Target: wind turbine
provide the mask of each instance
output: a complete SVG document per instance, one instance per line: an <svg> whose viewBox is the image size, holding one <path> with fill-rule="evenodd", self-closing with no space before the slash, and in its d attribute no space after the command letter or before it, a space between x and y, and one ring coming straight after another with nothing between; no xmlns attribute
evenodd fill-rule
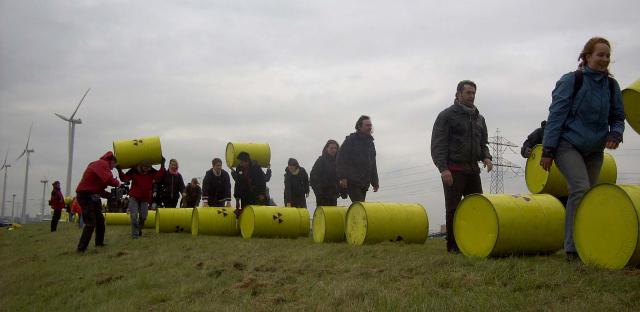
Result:
<svg viewBox="0 0 640 312"><path fill-rule="evenodd" d="M81 104L86 96L90 90L90 87L84 94L81 99L79 103L70 117L66 117L57 113L53 113L63 120L69 122L68 138L68 162L67 175L65 183L65 196L70 196L71 192L72 163L73 161L73 149L74 145L75 125L77 124L81 124L82 122L81 118L75 119L74 118Z"/></svg>
<svg viewBox="0 0 640 312"><path fill-rule="evenodd" d="M28 139L25 148L18 158L16 159L16 163L20 159L26 154L26 164L25 177L24 188L22 208L21 215L21 222L26 223L25 221L27 200L28 182L28 177L30 161L30 154L34 152L34 149L29 149L29 145L32 128L33 124L32 123L29 130Z"/></svg>
<svg viewBox="0 0 640 312"><path fill-rule="evenodd" d="M4 219L5 215L5 200L6 188L7 180L8 168L12 166L9 164L7 164L7 160L9 149L8 147L2 167L1 166L0 171L3 170L5 171L4 176L4 182L3 187L2 198L1 211L0 220Z"/></svg>

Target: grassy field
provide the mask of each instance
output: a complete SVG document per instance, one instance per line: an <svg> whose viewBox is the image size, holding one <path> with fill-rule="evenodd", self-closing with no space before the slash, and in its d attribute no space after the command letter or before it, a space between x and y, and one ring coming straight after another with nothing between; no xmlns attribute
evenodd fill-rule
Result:
<svg viewBox="0 0 640 312"><path fill-rule="evenodd" d="M429 310L460 311L513 310L520 311L640 311L640 269L612 271L593 268L576 263L566 263L561 253L552 256L476 259L445 253L444 239L430 239L423 245L392 243L356 247L345 244L315 244L312 239L257 239L247 240L237 237L192 236L188 234L160 234L147 230L139 241L128 238L128 226L107 227L106 247L97 249L92 245L84 255L74 252L81 231L70 224L60 224L58 233L48 233L48 223L28 225L19 230L9 231L4 227L0 233L0 311L66 311L75 310L120 311L277 311L283 310L344 311L414 311Z"/></svg>

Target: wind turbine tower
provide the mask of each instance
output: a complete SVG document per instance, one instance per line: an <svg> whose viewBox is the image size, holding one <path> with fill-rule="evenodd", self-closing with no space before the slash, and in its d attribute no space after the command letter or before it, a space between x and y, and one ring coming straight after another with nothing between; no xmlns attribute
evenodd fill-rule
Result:
<svg viewBox="0 0 640 312"><path fill-rule="evenodd" d="M29 145L32 127L32 124L29 131L28 139L24 150L16 160L17 161L20 159L26 154L26 165L25 176L24 189L22 206L21 217L21 223L26 223L25 217L26 217L27 196L28 186L28 177L30 162L30 154L34 152L34 149L29 149Z"/></svg>
<svg viewBox="0 0 640 312"><path fill-rule="evenodd" d="M81 118L75 119L74 118L81 104L86 96L90 90L90 87L84 94L81 99L76 108L70 117L66 117L60 114L55 113L56 116L69 123L68 138L68 162L67 175L65 183L65 196L70 196L71 192L72 167L73 161L73 151L74 145L75 125L77 124L81 124L82 122Z"/></svg>
<svg viewBox="0 0 640 312"><path fill-rule="evenodd" d="M0 220L3 220L5 217L5 199L7 180L8 168L12 166L9 164L7 164L8 151L8 149L7 152L5 156L4 162L0 170L4 170L4 180L3 185L2 200L1 209Z"/></svg>

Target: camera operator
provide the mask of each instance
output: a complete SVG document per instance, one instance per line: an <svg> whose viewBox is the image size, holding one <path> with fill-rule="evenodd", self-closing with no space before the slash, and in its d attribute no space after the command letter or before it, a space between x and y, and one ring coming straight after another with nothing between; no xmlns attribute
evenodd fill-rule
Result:
<svg viewBox="0 0 640 312"><path fill-rule="evenodd" d="M101 197L107 198L110 195L104 190L108 186L118 187L122 183L113 176L112 171L116 164L116 159L111 151L103 155L100 159L92 162L88 165L76 190L78 203L82 207L84 223L85 223L81 237L77 247L77 252L83 252L86 250L94 231L96 232L95 241L95 246L104 246L105 222L102 212L102 208Z"/></svg>

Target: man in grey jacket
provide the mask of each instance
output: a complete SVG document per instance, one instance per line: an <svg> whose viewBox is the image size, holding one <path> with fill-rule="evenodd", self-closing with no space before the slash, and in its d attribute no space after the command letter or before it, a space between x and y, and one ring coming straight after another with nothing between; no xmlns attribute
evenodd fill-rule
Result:
<svg viewBox="0 0 640 312"><path fill-rule="evenodd" d="M487 169L487 172L491 171L493 166L488 147L488 137L486 124L484 118L474 105L476 85L473 81L464 80L458 83L454 104L441 112L438 116L434 124L431 141L431 155L434 163L440 172L444 189L446 212L447 252L458 253L459 251L453 232L453 218L457 207L463 196L476 193L482 193L479 162L481 161Z"/></svg>

